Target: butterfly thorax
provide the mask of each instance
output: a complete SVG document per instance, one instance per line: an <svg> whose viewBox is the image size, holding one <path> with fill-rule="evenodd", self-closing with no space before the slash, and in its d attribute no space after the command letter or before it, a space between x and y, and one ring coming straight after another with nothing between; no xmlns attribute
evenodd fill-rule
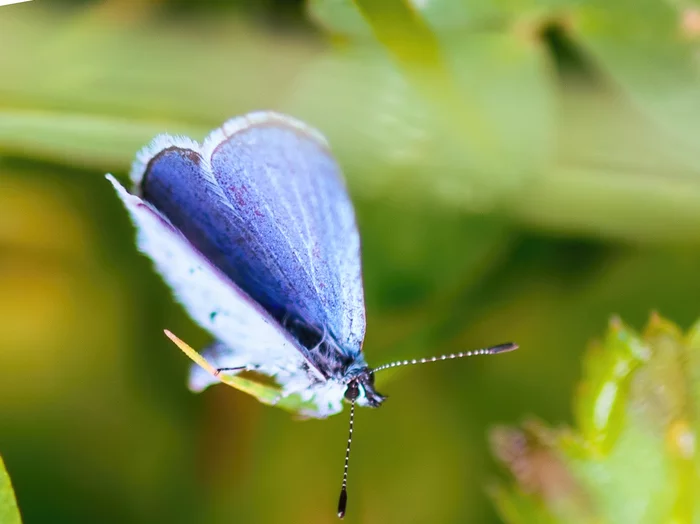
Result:
<svg viewBox="0 0 700 524"><path fill-rule="evenodd" d="M364 360L362 352L344 349L336 342L334 337L326 330L312 326L300 319L288 315L282 322L284 326L300 344L307 348L315 366L321 371L328 380L333 380L347 385L344 396L348 400L358 400L372 407L378 407L386 397L378 393L374 387L374 374Z"/></svg>
<svg viewBox="0 0 700 524"><path fill-rule="evenodd" d="M295 316L288 314L281 320L282 324L300 345L307 349L310 359L318 370L323 374L326 379L334 379L340 381L357 360L357 352L343 351L332 335L327 330L315 326Z"/></svg>

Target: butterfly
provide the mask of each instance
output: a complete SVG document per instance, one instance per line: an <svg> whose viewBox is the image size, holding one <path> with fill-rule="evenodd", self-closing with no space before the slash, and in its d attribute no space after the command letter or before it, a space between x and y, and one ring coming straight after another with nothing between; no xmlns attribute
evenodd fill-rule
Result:
<svg viewBox="0 0 700 524"><path fill-rule="evenodd" d="M228 121L208 135L201 145L187 137L160 135L138 153L130 173L134 191L128 192L112 175L107 175L137 229L137 248L147 256L191 317L216 339L201 355L217 369L213 374L194 364L188 383L195 392L219 382L219 374L252 371L272 377L280 387L280 398L299 395L304 402L303 416L324 418L342 411L344 401L350 402L350 426L338 513L343 518L347 503L347 476L355 405L377 407L387 398L375 389L374 374L384 369L482 354L497 354L518 348L512 342L482 349L434 357L394 362L372 369L366 363L362 349L366 326L359 237L354 211L340 168L322 134L295 118L272 112L254 112Z"/></svg>

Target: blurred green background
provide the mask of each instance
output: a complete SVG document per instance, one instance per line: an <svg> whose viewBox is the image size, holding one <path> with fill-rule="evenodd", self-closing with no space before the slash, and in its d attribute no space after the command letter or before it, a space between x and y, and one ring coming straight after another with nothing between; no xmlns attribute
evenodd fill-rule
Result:
<svg viewBox="0 0 700 524"><path fill-rule="evenodd" d="M185 133L198 140L229 117L256 109L276 109L306 120L326 134L346 174L362 234L368 329L364 348L370 364L517 341L522 351L502 356L404 370L378 378L379 389L392 397L381 409L358 411L349 482L348 522L387 523L499 522L484 490L497 475L485 438L489 427L535 414L554 424L570 421L570 398L580 371L579 359L589 339L602 332L613 312L639 328L653 309L687 328L700 314L700 3L687 1L439 0L186 1L182 0L37 1L0 8L0 446L26 523L130 523L333 522L342 469L348 415L303 422L222 385L195 396L184 386L189 362L161 333L165 326L197 348L210 340L170 298L169 291L134 247L132 226L103 174L110 171L124 180L135 152L158 132Z"/></svg>

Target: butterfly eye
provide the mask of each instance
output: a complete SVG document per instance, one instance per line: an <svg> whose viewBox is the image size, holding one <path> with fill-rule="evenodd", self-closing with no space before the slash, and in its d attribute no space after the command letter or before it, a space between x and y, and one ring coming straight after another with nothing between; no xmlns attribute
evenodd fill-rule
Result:
<svg viewBox="0 0 700 524"><path fill-rule="evenodd" d="M358 398L360 392L358 383L355 381L351 381L348 385L344 395L347 400L353 401Z"/></svg>

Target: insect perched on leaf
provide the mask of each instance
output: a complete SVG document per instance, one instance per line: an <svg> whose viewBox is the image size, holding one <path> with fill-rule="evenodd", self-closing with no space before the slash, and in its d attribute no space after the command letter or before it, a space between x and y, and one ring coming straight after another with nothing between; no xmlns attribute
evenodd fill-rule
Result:
<svg viewBox="0 0 700 524"><path fill-rule="evenodd" d="M199 391L221 380L253 394L266 403L283 405L309 417L323 418L342 411L343 398L350 402L350 426L338 513L343 518L347 502L347 474L355 405L378 407L386 399L373 386L376 371L404 365L510 351L518 347L512 343L443 356L394 362L371 369L365 362L362 346L366 330L359 238L352 206L339 167L322 135L296 119L270 112L256 112L228 121L199 144L189 138L160 135L138 154L130 172L135 192L130 193L111 176L107 175L138 229L138 249L149 256L190 316L217 339L199 355L169 332L165 332L196 362L190 374L190 388ZM273 377L279 387L270 394L270 388L235 375L245 369Z"/></svg>

